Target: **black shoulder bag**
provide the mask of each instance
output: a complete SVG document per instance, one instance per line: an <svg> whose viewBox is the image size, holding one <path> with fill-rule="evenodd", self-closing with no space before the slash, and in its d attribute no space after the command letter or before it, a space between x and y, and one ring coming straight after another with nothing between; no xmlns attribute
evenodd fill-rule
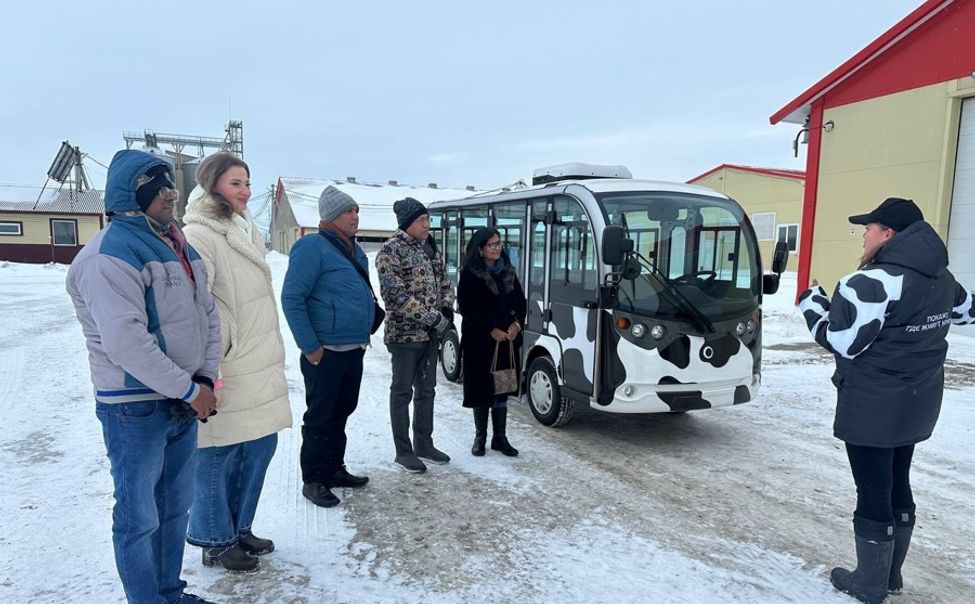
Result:
<svg viewBox="0 0 975 604"><path fill-rule="evenodd" d="M342 243L331 238L320 232L324 239L332 244L347 258L358 273L365 281L373 298L374 304L374 317L371 329L371 334L375 334L384 321L386 314L384 310L379 304L374 292L367 272L356 260L349 252Z"/></svg>

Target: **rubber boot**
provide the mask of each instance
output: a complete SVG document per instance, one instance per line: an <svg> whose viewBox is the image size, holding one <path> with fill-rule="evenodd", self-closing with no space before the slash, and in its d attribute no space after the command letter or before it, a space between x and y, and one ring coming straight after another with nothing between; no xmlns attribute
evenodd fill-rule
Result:
<svg viewBox="0 0 975 604"><path fill-rule="evenodd" d="M507 456L518 456L518 451L508 441L506 437L506 425L507 407L498 407L496 406L491 408L491 415L493 428L493 432L491 444L491 449L498 451Z"/></svg>
<svg viewBox="0 0 975 604"><path fill-rule="evenodd" d="M874 521L854 515L854 526L857 566L852 572L842 568L833 568L830 574L830 580L836 589L868 604L879 604L886 601L894 547L893 527L891 523Z"/></svg>
<svg viewBox="0 0 975 604"><path fill-rule="evenodd" d="M910 545L916 518L914 510L905 509L901 510L894 510L894 547L888 585L888 593L900 593L903 586L903 578L901 572L902 566L904 562Z"/></svg>
<svg viewBox="0 0 975 604"><path fill-rule="evenodd" d="M473 445L471 451L472 455L477 456L485 456L485 450L489 409L488 407L474 407L473 412L475 423L475 436Z"/></svg>

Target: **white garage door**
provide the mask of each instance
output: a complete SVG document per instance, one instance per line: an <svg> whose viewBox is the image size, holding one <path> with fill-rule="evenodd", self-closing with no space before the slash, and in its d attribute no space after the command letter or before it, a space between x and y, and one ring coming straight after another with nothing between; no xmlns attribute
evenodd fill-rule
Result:
<svg viewBox="0 0 975 604"><path fill-rule="evenodd" d="M963 102L957 152L947 246L950 260L950 269L960 283L968 289L975 289L975 98L969 98ZM975 327L954 328L955 333L975 336Z"/></svg>

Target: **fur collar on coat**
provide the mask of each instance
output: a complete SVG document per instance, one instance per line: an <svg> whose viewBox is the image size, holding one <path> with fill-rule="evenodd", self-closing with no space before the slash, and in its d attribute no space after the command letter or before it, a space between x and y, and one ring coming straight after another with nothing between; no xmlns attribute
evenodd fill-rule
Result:
<svg viewBox="0 0 975 604"><path fill-rule="evenodd" d="M480 267L475 267L472 262L468 269L471 273L482 280L494 295L507 294L511 292L514 288L516 273L513 267L509 264L506 265L500 278L496 279L490 272L486 266ZM499 291L498 283L500 282L503 288L503 292Z"/></svg>
<svg viewBox="0 0 975 604"><path fill-rule="evenodd" d="M253 223L249 210L245 210L243 218L251 224L251 237L238 225L232 219L221 216L219 212L219 202L197 185L190 195L184 219L185 224L199 224L225 236L228 245L249 260L253 262L265 272L269 283L271 279L271 271L266 259L266 250L260 230Z"/></svg>

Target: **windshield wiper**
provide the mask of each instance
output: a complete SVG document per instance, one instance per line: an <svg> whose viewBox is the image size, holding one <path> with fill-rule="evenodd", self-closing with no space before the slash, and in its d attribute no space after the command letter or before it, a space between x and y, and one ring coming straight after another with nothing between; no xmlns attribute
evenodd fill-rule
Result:
<svg viewBox="0 0 975 604"><path fill-rule="evenodd" d="M677 287L656 265L640 254L636 253L637 257L650 271L663 288L662 292L670 301L675 306L684 310L706 333L714 333L714 328L713 324L708 317L681 292Z"/></svg>

